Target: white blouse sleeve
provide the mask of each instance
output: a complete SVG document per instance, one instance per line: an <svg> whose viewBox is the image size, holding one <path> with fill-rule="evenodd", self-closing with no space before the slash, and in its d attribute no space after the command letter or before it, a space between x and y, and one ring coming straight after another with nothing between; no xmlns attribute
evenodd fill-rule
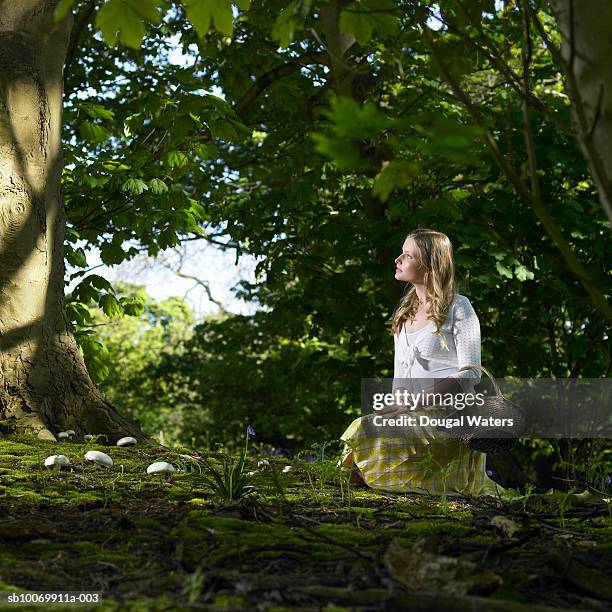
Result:
<svg viewBox="0 0 612 612"><path fill-rule="evenodd" d="M394 369L392 387L391 391L394 392L396 388L401 387L399 377L401 373L401 367L399 351L398 346L398 334L394 334Z"/></svg>
<svg viewBox="0 0 612 612"><path fill-rule="evenodd" d="M481 365L481 337L479 320L469 300L465 298L456 304L453 323L453 332L459 368L469 364ZM471 392L481 379L481 370L474 368L470 368L449 376L457 379L465 392Z"/></svg>

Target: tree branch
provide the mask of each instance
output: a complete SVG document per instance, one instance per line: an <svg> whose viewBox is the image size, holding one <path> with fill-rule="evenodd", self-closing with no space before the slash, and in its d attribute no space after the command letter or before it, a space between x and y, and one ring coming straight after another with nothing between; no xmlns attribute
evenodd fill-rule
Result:
<svg viewBox="0 0 612 612"><path fill-rule="evenodd" d="M534 199L541 203L541 195L539 179L537 173L537 161L531 123L531 119L527 102L527 98L530 87L530 66L532 58L532 51L528 13L522 3L529 0L519 0L519 6L522 10L523 24L525 33L526 49L521 50L523 69L523 97L522 106L524 121L524 130L525 142L528 160L531 184L531 189Z"/></svg>
<svg viewBox="0 0 612 612"><path fill-rule="evenodd" d="M241 115L252 102L269 86L273 83L297 71L301 68L314 63L327 65L327 54L324 52L311 52L300 56L273 69L259 76L255 82L233 108L238 115Z"/></svg>
<svg viewBox="0 0 612 612"><path fill-rule="evenodd" d="M525 187L520 177L500 150L496 141L487 125L483 121L479 112L468 95L449 71L439 54L429 28L426 24L426 13L421 11L420 23L424 38L433 58L438 65L446 80L452 88L459 100L463 103L475 124L479 126L483 131L484 140L497 164L518 193L526 203L530 204L538 218L561 253L570 270L579 280L601 312L608 320L612 321L612 308L608 303L595 282L591 279L565 239L560 228L539 199Z"/></svg>
<svg viewBox="0 0 612 612"><path fill-rule="evenodd" d="M97 10L97 0L90 0L90 3L86 6L82 15L78 22L73 25L68 48L64 65L64 84L65 82L65 75L68 74L75 59L79 44L83 33L91 21ZM64 97L67 98L68 92L65 83L64 86Z"/></svg>
<svg viewBox="0 0 612 612"><path fill-rule="evenodd" d="M480 33L484 43L480 44L475 40L470 37L465 37L468 43L472 45L476 50L482 52L487 58L492 66L498 70L506 79L507 83L525 100L536 110L541 113L566 135L575 140L576 136L571 127L567 125L536 96L531 91L525 92L521 87L520 78L503 58L502 52L496 48L493 42L486 36L480 28ZM463 5L459 0L459 4L464 12L474 25L478 25L473 16ZM464 34L450 23L443 22L450 31L459 35Z"/></svg>
<svg viewBox="0 0 612 612"><path fill-rule="evenodd" d="M175 275L188 280L193 280L198 285L203 288L211 302L217 305L221 313L225 315L229 313L223 304L223 303L215 299L212 294L209 283L193 275L182 272L183 260L183 256L180 256L180 259L178 269L173 268L170 264L162 260L158 260L158 264L174 273Z"/></svg>

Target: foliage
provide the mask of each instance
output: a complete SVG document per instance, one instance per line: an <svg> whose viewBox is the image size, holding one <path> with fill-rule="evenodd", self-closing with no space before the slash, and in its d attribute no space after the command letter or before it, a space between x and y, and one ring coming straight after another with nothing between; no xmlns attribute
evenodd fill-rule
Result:
<svg viewBox="0 0 612 612"><path fill-rule="evenodd" d="M326 44L321 10L328 3L264 0L236 9L230 36L227 3L214 2L195 16L193 3L151 3L147 11L161 10L161 20L151 15L137 37L112 28L105 35L139 45L109 47L96 31L100 23L87 21L88 2L74 2L75 21L85 26L66 76L64 188L68 218L67 260L87 274L86 250L97 245L106 264L117 264L144 250L152 255L189 237L260 258L255 282L240 282L236 296L258 303L263 311L253 318L237 317L204 323L185 344L183 354L165 355L148 374L155 391L143 397L166 397L165 383L186 411L182 426L199 440L231 438L250 420L280 445L287 439L306 442L337 434L357 406L359 379L389 373L393 345L383 326L404 289L393 278L393 259L409 229L431 226L450 235L455 249L459 292L469 296L481 321L483 361L496 375L600 377L610 376L609 326L569 268L528 203L518 197L483 143L481 129L446 83L423 38L414 2L352 2L341 5L339 27L356 38L338 63ZM526 39L520 11L509 2L498 12L489 0L418 2L426 10L439 4L439 29L433 34L440 58L476 104L500 151L526 184L531 180L525 140L520 58ZM557 66L532 23L530 114L542 201L596 286L609 296L607 224L586 165L572 133L570 107ZM112 315L125 306L100 280L85 278L69 311L78 333L89 323L81 299L96 299ZM543 6L536 13L554 42L560 41L551 16ZM185 57L184 66L168 60L177 39ZM93 353L98 345L93 334L80 333L79 341Z"/></svg>
<svg viewBox="0 0 612 612"><path fill-rule="evenodd" d="M245 444L244 453L237 458L230 456L224 456L221 460L221 469L214 466L208 458L202 457L205 466L205 470L201 476L202 481L220 498L229 501L236 501L252 491L256 487L248 484L249 478L244 468L247 457L249 434L247 433L245 440Z"/></svg>
<svg viewBox="0 0 612 612"><path fill-rule="evenodd" d="M122 412L140 421L144 430L154 436L162 429L168 440L175 439L177 431L181 428L181 405L177 405L172 394L165 392L169 381L155 381L150 379L150 370L158 365L163 354L174 354L181 343L190 337L194 319L194 315L189 304L179 297L172 297L158 302L146 294L145 287L119 281L115 287L123 299L141 300L144 309L140 316L122 317L109 321L101 309L92 307L92 321L98 340L104 347L104 359L101 365L85 351L86 363L90 372L98 373L100 385L110 402L117 406ZM92 357L99 360L98 353Z"/></svg>
<svg viewBox="0 0 612 612"><path fill-rule="evenodd" d="M195 327L193 335L182 344L179 352L163 352L158 363L147 371L153 396L173 398L173 404L183 406L181 440L194 440L194 444L211 447L215 444L235 445L245 423L252 423L263 441L277 447L295 448L324 437L333 439L346 420L348 408L355 414L359 411L360 387L351 384L351 380L359 380L359 371L366 359L366 355L355 355L348 350L348 337L335 347L316 338L284 338L278 335L269 314L261 312L250 317L237 315L223 320L209 320Z"/></svg>

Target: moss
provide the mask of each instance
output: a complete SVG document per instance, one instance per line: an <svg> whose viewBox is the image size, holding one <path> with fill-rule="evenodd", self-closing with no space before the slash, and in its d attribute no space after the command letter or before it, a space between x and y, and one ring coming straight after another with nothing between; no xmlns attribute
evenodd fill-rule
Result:
<svg viewBox="0 0 612 612"><path fill-rule="evenodd" d="M95 584L105 589L105 597L98 610L190 610L189 596L204 610L286 609L270 602L261 580L309 580L321 585L332 574L344 577L351 589L386 587L368 559L371 554L383 568L382 556L393 537L408 547L421 535L434 535L444 543L497 542L492 532L475 528L468 520L481 509L465 500L449 500L445 519L439 496L383 494L377 490L351 489L350 508L346 489L341 497L339 484L328 483L314 492L303 469L291 471L283 504L269 491L274 489L265 471L258 476L269 495L252 495L238 503L218 503L180 453L196 456L194 450L139 447L124 449L99 445L2 438L0 444L0 495L8 521L0 525L0 576L5 586L14 584L26 590L93 590ZM540 558L549 545L544 533L505 557L496 557L506 585L494 597L518 601L533 569L525 564L541 567ZM161 458L172 461L183 468L169 481L154 479L145 474L148 463ZM82 458L91 447L112 455L115 467L108 471L96 469ZM74 463L72 471L47 471L41 463L44 457L62 452ZM593 539L608 540L612 529L601 516L590 530ZM328 599L318 605L310 602L312 609L343 610ZM612 547L602 543L594 551L598 560L608 556ZM271 458L281 468L287 460ZM523 601L538 601L532 593ZM219 460L224 455L213 452L212 457ZM573 521L574 530L585 527ZM358 556L367 550L368 560ZM273 584L268 592L279 591Z"/></svg>
<svg viewBox="0 0 612 612"><path fill-rule="evenodd" d="M343 508L339 509L340 512L348 514L352 513L354 514L358 514L362 516L370 517L373 516L376 511L376 508L355 506L351 506L350 508Z"/></svg>
<svg viewBox="0 0 612 612"><path fill-rule="evenodd" d="M368 531L362 531L342 525L330 524L332 525L320 525L315 528L314 531L330 538L334 541L345 543L360 544L365 544L376 538L376 532Z"/></svg>
<svg viewBox="0 0 612 612"><path fill-rule="evenodd" d="M441 535L446 534L459 536L476 535L480 532L473 527L455 522L442 519L429 519L429 520L406 522L404 530L404 533L419 535L436 534Z"/></svg>
<svg viewBox="0 0 612 612"><path fill-rule="evenodd" d="M217 607L223 610L235 610L237 605L242 607L247 605L247 603L243 597L230 595L221 594L216 596L214 600L212 605Z"/></svg>
<svg viewBox="0 0 612 612"><path fill-rule="evenodd" d="M158 520L149 517L143 516L145 517L137 517L132 521L135 526L145 529L158 529L160 524Z"/></svg>

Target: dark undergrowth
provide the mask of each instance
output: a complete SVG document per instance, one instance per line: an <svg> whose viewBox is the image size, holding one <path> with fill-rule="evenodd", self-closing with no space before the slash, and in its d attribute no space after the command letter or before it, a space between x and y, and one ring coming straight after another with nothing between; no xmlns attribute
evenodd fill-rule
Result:
<svg viewBox="0 0 612 612"><path fill-rule="evenodd" d="M555 609L610 610L612 602L612 525L609 503L588 496L552 494L523 497L508 502L489 496L477 498L427 496L419 494L388 494L347 485L345 476L316 464L270 456L269 465L257 469L257 458L247 457L246 469L253 472L247 495L232 503L219 499L204 478L204 465L197 450L156 447L120 448L70 442L54 443L23 436L0 437L0 590L14 592L47 591L98 591L103 599L100 605L28 607L7 605L2 609L157 610L436 610L531 611ZM179 470L168 480L147 475L146 467L155 460L171 461ZM84 460L83 454L92 448L109 453L115 462L110 470L99 469ZM59 472L43 468L45 456L64 453L73 466ZM214 466L223 461L222 453L205 453Z"/></svg>

